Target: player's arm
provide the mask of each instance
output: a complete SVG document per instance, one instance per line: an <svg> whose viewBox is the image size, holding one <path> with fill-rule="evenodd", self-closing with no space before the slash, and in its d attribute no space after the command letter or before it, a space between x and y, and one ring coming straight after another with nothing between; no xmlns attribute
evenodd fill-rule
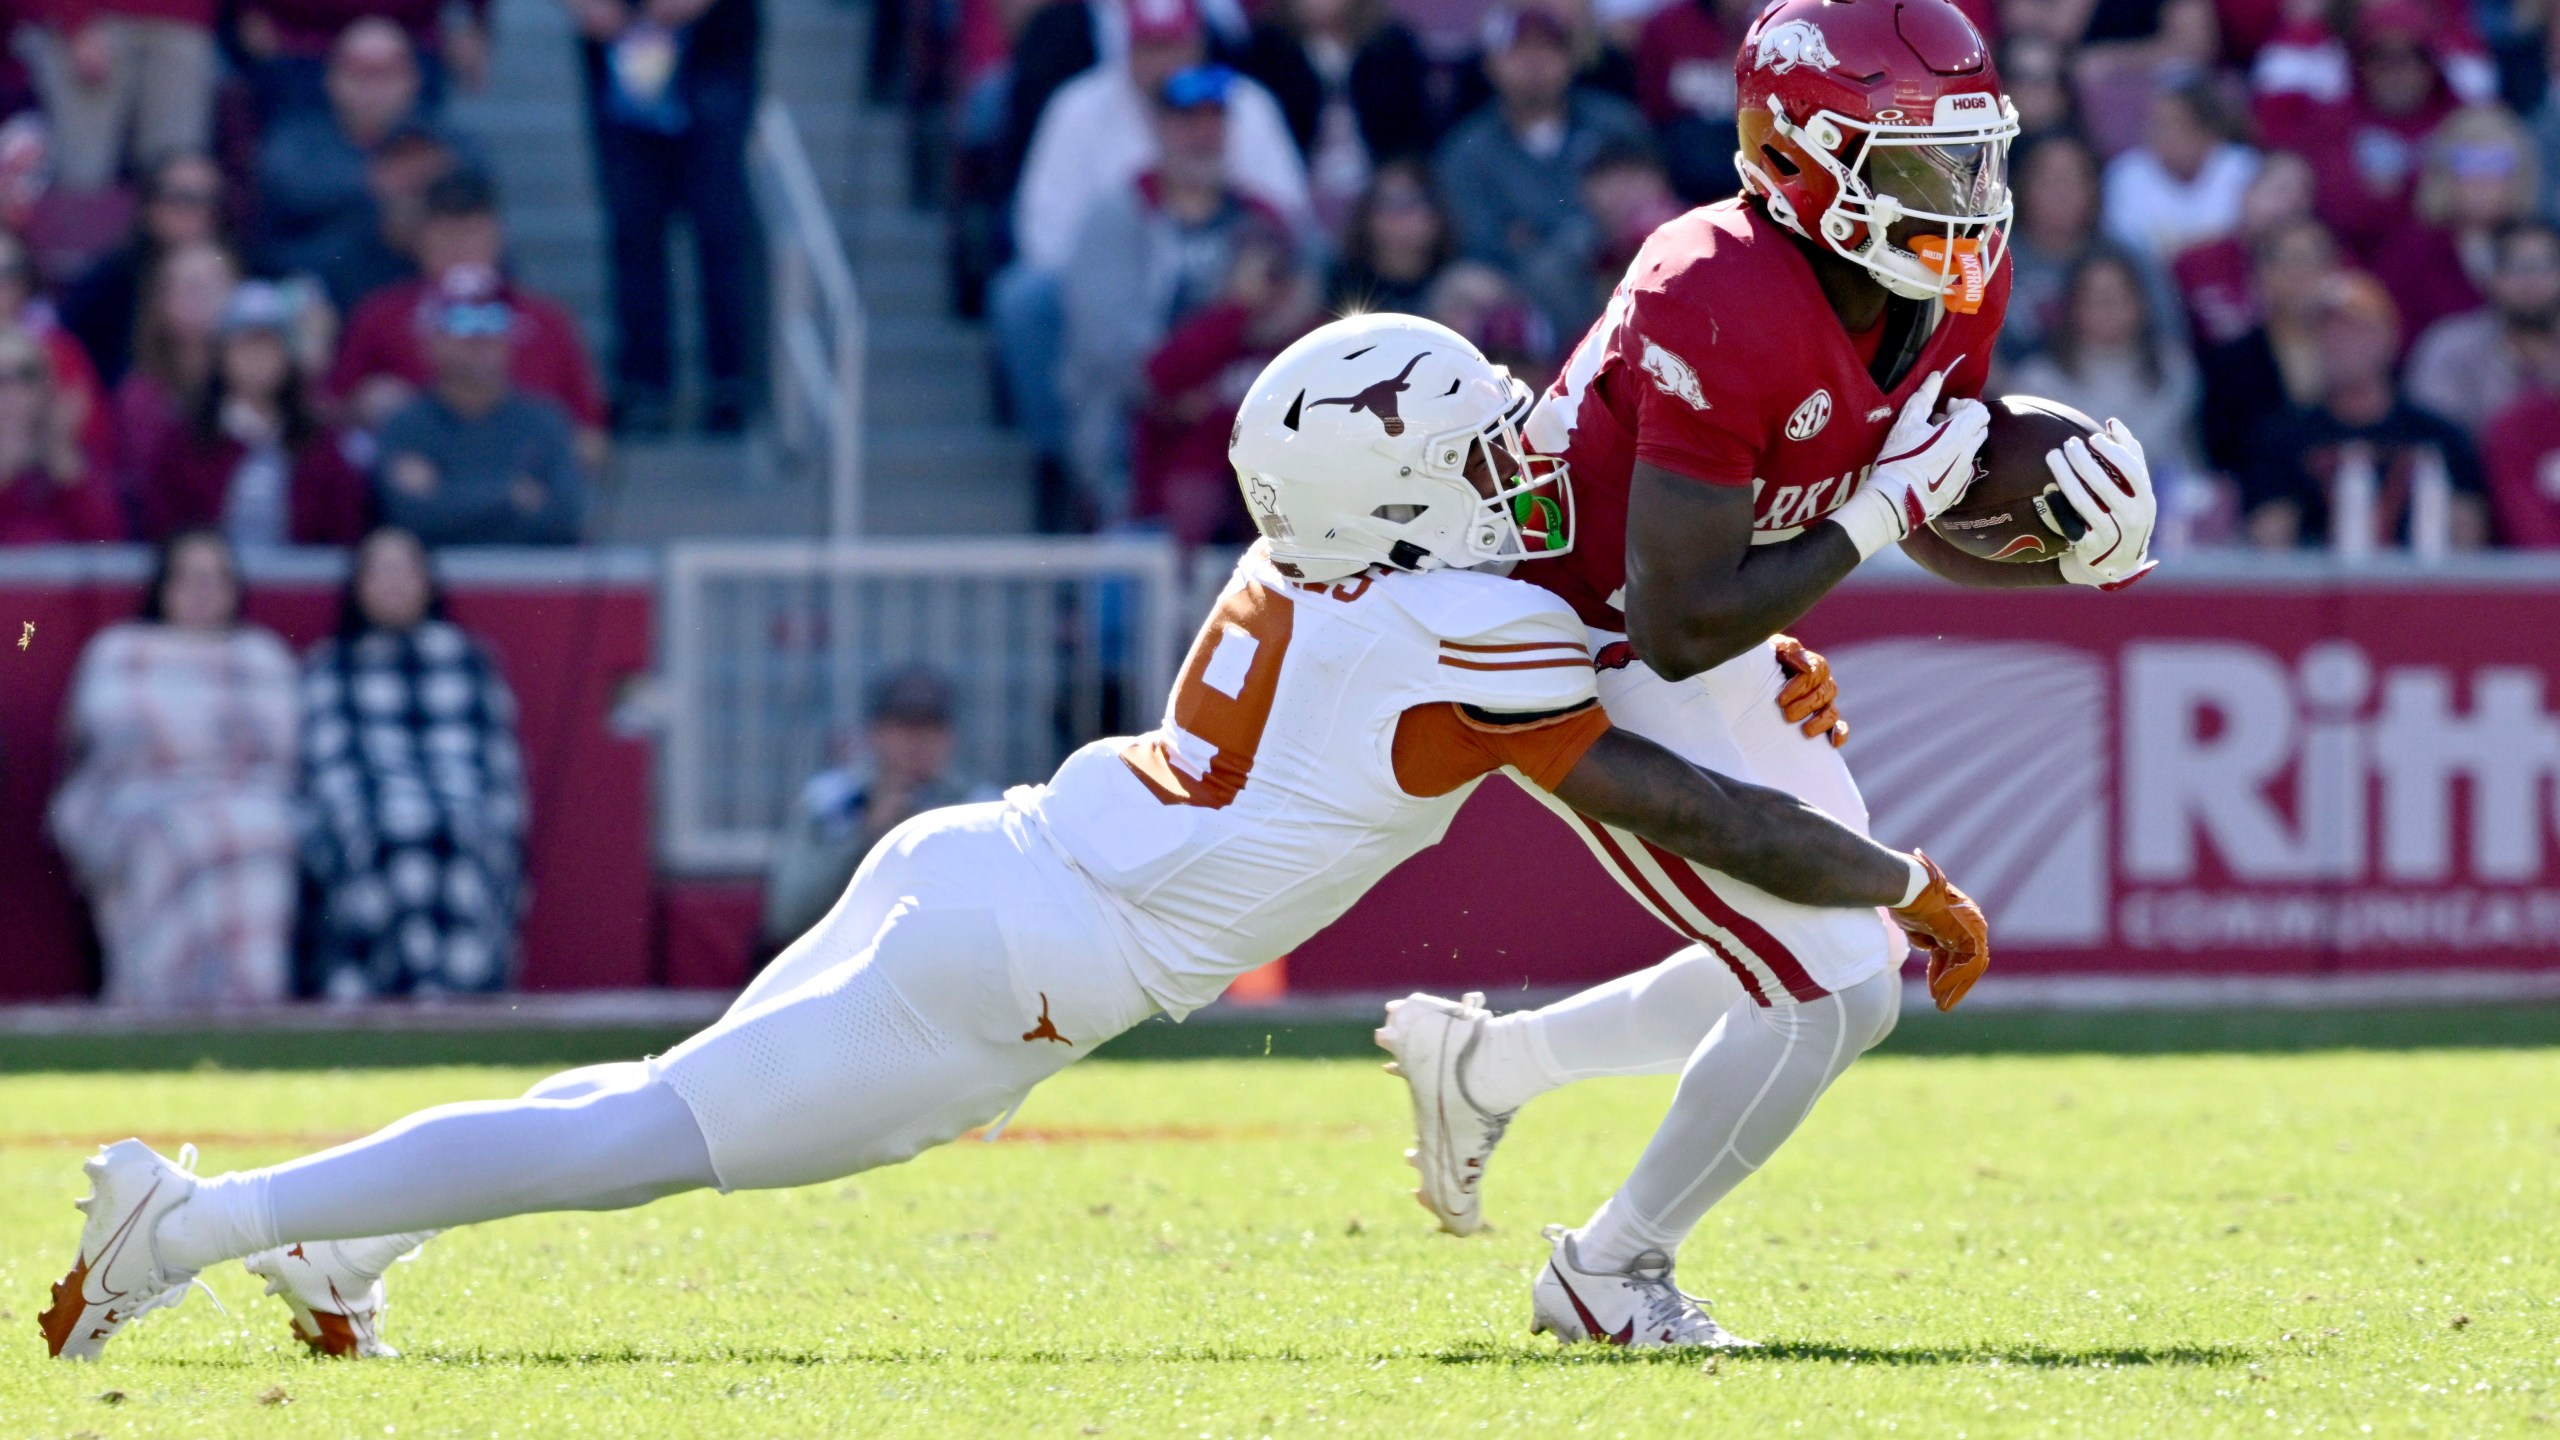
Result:
<svg viewBox="0 0 2560 1440"><path fill-rule="evenodd" d="M1561 801L1593 819L1636 833L1679 855L1792 902L1821 907L1895 906L1919 889L1910 857L1874 842L1792 795L1714 774L1629 731L1613 728L1601 734L1552 791Z"/></svg>
<svg viewBox="0 0 2560 1440"><path fill-rule="evenodd" d="M1979 401L1959 400L1938 411L1942 371L1920 384L1897 421L1872 472L1851 500L1820 523L1781 543L1753 546L1750 477L1686 476L1639 458L1631 478L1624 609L1630 643L1654 672L1672 681L1702 672L1759 644L1792 623L1869 555L1918 531L1960 496L1989 420Z"/></svg>
<svg viewBox="0 0 2560 1440"><path fill-rule="evenodd" d="M1794 903L1828 907L1887 907L1927 959L1930 992L1942 1011L1955 1005L1988 967L1987 924L1979 908L1922 854L1907 855L1878 844L1794 796L1706 771L1632 732L1611 728L1598 735L1551 791L1579 813L1644 837L1677 854Z"/></svg>

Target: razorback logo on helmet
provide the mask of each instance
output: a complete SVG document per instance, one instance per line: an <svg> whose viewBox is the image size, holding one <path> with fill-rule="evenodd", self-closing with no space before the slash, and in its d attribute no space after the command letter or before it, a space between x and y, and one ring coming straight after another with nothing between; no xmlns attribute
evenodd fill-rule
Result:
<svg viewBox="0 0 2560 1440"><path fill-rule="evenodd" d="M1641 367L1664 392L1682 400L1698 410L1710 408L1695 370L1684 360L1648 337L1644 343L1640 361Z"/></svg>
<svg viewBox="0 0 2560 1440"><path fill-rule="evenodd" d="M1833 412L1833 401L1827 389L1817 389L1802 402L1791 415L1785 427L1785 434L1790 440L1801 441L1807 440L1818 434L1827 424Z"/></svg>
<svg viewBox="0 0 2560 1440"><path fill-rule="evenodd" d="M1774 74L1785 74L1801 65L1827 70L1839 64L1820 29L1807 20L1797 19L1783 22L1764 31L1757 40L1754 55L1755 68L1768 69Z"/></svg>

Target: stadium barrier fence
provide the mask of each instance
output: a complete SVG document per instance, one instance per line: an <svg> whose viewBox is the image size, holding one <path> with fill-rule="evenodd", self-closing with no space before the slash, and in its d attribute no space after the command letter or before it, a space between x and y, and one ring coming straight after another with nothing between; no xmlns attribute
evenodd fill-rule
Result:
<svg viewBox="0 0 2560 1440"><path fill-rule="evenodd" d="M2560 975L2560 557L2496 554L2432 566L2251 555L2185 557L2124 594L1955 591L1891 563L1870 566L1798 627L1839 669L1856 771L1882 839L1924 844L1989 906L2004 975L2212 978L2409 974L2476 995L2474 977ZM1191 626L1224 576L1224 556L1180 557L1159 539L698 544L665 552L453 552L442 560L458 619L491 642L519 693L535 789L534 904L525 930L525 982L540 990L737 983L752 940L757 869L799 784L859 727L868 686L899 664L934 664L959 687L963 767L993 784L1036 779L1086 738L1151 725ZM1289 956L1288 987L1301 996L1427 984L1538 990L1624 972L1667 951L1667 933L1623 897L1566 831L1509 786L1485 786L1442 845L1414 859L1338 924ZM0 552L0 620L34 623L28 645L0 658L0 878L14 933L0 964L0 997L60 996L81 987L83 954L78 904L42 831L70 667L91 632L132 611L148 556L130 547ZM334 552L251 556L249 613L301 646L327 631L343 561Z"/></svg>

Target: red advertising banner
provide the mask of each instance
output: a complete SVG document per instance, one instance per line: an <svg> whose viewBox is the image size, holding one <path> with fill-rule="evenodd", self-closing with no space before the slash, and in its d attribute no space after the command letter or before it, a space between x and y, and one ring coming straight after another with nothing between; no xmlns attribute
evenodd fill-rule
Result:
<svg viewBox="0 0 2560 1440"><path fill-rule="evenodd" d="M516 696L533 810L527 856L532 903L523 932L522 980L531 989L624 988L652 983L649 743L617 732L610 719L624 682L649 671L653 646L654 578L646 557L582 551L555 555L455 555L441 562L455 621L490 644ZM9 645L0 651L0 911L9 927L0 954L0 1000L52 998L83 990L85 921L62 860L43 831L45 808L61 778L60 723L73 665L90 635L136 610L147 556L130 549L11 554L0 572L0 619ZM280 632L298 653L336 624L339 563L334 555L297 552L250 566L247 616Z"/></svg>
<svg viewBox="0 0 2560 1440"><path fill-rule="evenodd" d="M1833 660L1853 735L1846 752L1881 840L1925 847L1987 907L1999 966L2014 973L2330 972L2422 967L2560 968L2560 568L2512 556L2446 573L2352 577L2303 572L2285 558L2172 568L2124 593L1964 591L1914 575L1852 585L1823 601L1796 631ZM1488 785L1450 835L1291 960L1292 988L1378 989L1420 982L1484 986L1577 983L1651 963L1675 943L1604 878L1578 842L1537 807Z"/></svg>

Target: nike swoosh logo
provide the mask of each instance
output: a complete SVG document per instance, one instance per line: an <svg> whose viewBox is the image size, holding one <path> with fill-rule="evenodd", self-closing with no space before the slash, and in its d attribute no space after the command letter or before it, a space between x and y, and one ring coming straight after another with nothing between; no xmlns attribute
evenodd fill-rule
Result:
<svg viewBox="0 0 2560 1440"><path fill-rule="evenodd" d="M92 1295L89 1289L89 1277L101 1277L103 1272L112 1266L120 1251L132 1237L134 1228L146 1210L150 1200L165 1181L155 1180L151 1188L132 1209L123 1225L110 1235L83 1280L82 1299L85 1306L103 1305L126 1296L129 1292L122 1290L106 1290L102 1283L98 1288L104 1293Z"/></svg>
<svg viewBox="0 0 2560 1440"><path fill-rule="evenodd" d="M1589 1338L1624 1347L1631 1339L1635 1322L1632 1317L1615 1333L1603 1329L1598 1319L1564 1278L1551 1260L1550 1269L1582 1324L1586 1334Z"/></svg>

